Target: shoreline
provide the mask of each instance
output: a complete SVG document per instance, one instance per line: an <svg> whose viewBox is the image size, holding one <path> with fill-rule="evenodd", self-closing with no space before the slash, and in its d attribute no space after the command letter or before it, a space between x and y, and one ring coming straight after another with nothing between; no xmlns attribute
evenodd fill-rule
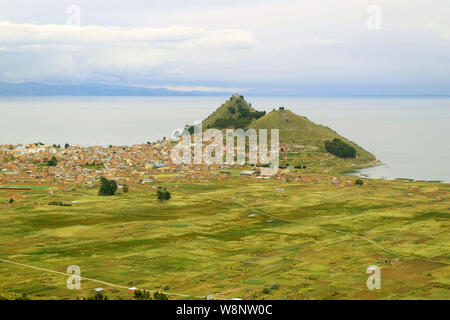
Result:
<svg viewBox="0 0 450 320"><path fill-rule="evenodd" d="M380 160L376 160L362 165L357 168L353 168L348 170L344 170L341 174L348 176L364 178L364 179L379 180L391 181L414 182L439 183L444 184L450 184L450 181L440 180L431 180L421 179L402 177L389 178L385 177L371 177L366 174L362 174L361 170L387 165L387 163L385 163Z"/></svg>

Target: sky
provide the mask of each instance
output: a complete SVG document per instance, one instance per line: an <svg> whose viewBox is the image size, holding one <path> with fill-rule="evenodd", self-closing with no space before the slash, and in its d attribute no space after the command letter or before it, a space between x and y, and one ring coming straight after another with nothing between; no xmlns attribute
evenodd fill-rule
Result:
<svg viewBox="0 0 450 320"><path fill-rule="evenodd" d="M29 81L53 84L102 83L183 90L228 91L246 93L292 95L391 95L450 94L450 1L446 0L332 0L301 1L297 0L106 0L1 0L0 5L0 82L24 82Z"/></svg>

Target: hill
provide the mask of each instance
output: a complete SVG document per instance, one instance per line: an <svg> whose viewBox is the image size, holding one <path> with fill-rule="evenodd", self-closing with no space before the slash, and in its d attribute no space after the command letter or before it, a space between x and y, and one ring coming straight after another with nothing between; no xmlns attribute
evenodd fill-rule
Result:
<svg viewBox="0 0 450 320"><path fill-rule="evenodd" d="M247 128L251 122L265 115L265 111L260 112L253 109L249 103L243 98L245 97L235 94L221 106L212 114L205 119L202 123L203 129L214 128L220 129L231 128Z"/></svg>
<svg viewBox="0 0 450 320"><path fill-rule="evenodd" d="M329 153L330 148L327 149L325 145L327 141L339 142L339 144L350 149L352 155L356 154L355 160L359 163L366 163L377 160L372 154L351 141L340 135L331 129L325 126L316 124L305 117L297 115L291 111L283 108L266 113L265 111L256 111L242 96L235 94L202 122L203 130L210 128L224 129L229 128L279 129L281 143L303 145L312 147L319 152L325 153Z"/></svg>
<svg viewBox="0 0 450 320"><path fill-rule="evenodd" d="M340 135L333 130L325 126L316 124L305 117L297 115L289 110L280 109L272 111L264 116L252 122L249 127L256 129L273 129L278 128L280 133L280 142L285 143L307 145L317 147L319 151L327 152L325 148L325 141L331 141L334 139L338 139L354 148L356 152L356 158L362 162L367 162L375 160L375 157L369 152L365 150L353 142Z"/></svg>

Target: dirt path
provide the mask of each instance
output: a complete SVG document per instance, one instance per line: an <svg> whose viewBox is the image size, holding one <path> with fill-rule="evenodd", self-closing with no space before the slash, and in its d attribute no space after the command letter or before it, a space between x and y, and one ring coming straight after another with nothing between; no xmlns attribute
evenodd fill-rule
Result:
<svg viewBox="0 0 450 320"><path fill-rule="evenodd" d="M2 262L23 267L40 271L62 275L68 277L72 275L67 273L66 273L45 268L37 267L30 265L16 262L0 258L0 262ZM116 288L123 289L128 289L128 287L121 285L103 281L96 279L80 276L80 279L83 280L97 283ZM204 299L204 297L197 296L177 293L169 292L161 292L170 296L188 297L192 297L200 299ZM149 290L141 288L137 288L139 289L148 291L152 293L156 290Z"/></svg>

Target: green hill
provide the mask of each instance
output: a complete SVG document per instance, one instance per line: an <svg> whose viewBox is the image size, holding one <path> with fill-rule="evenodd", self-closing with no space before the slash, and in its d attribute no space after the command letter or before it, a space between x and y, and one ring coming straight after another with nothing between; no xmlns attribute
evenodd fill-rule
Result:
<svg viewBox="0 0 450 320"><path fill-rule="evenodd" d="M282 109L272 111L268 114L264 111L261 112L254 109L242 96L235 94L202 122L203 130L210 128L224 129L229 128L279 129L280 137L280 143L284 143L302 145L315 147L317 151L328 153L325 144L327 141L340 140L338 145L353 149L356 154L356 161L360 163L366 163L377 159L373 155L356 144L341 136L331 129L325 126L316 124L305 117L297 115L291 111Z"/></svg>
<svg viewBox="0 0 450 320"><path fill-rule="evenodd" d="M289 110L275 110L277 111L272 111L264 116L252 122L249 126L250 128L259 129L279 129L280 139L281 143L299 144L301 145L316 146L320 151L327 152L325 148L325 141L331 141L334 139L338 139L354 148L356 151L356 158L361 162L367 162L375 160L375 157L370 153L351 141L340 135L331 129L325 126L316 124L305 117L297 115Z"/></svg>
<svg viewBox="0 0 450 320"><path fill-rule="evenodd" d="M202 123L203 129L214 128L220 129L233 128L247 128L251 122L265 115L266 111L259 112L252 108L251 104L247 103L242 96L235 94L221 106L212 114L205 119Z"/></svg>

